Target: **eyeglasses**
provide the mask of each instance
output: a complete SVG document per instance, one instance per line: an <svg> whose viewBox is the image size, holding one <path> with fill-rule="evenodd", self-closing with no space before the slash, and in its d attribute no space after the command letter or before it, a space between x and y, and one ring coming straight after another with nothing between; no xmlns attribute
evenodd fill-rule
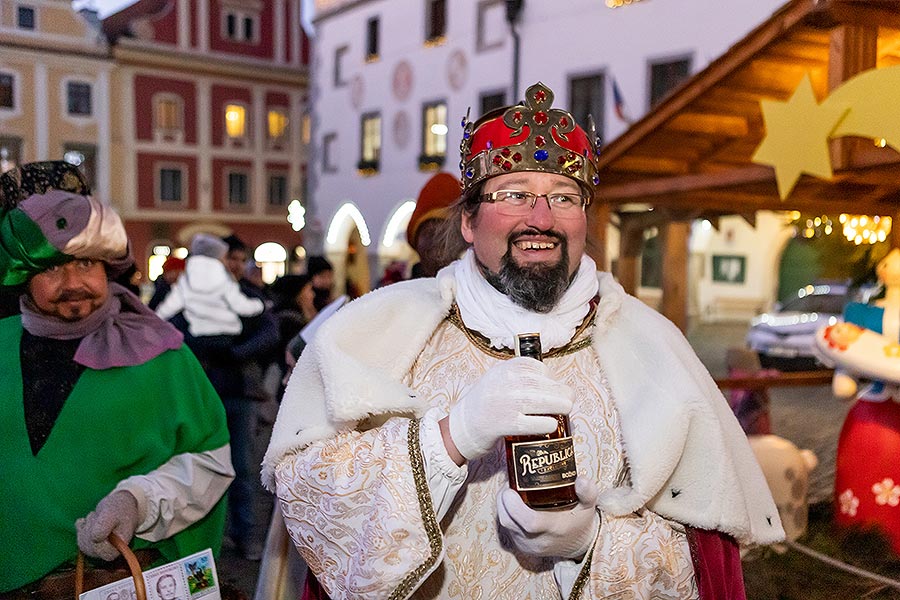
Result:
<svg viewBox="0 0 900 600"><path fill-rule="evenodd" d="M480 202L495 204L498 215L519 217L527 216L534 207L539 198L546 198L549 207L557 218L576 218L582 214L588 200L584 195L570 192L566 193L536 194L531 192L514 190L501 190L480 195Z"/></svg>

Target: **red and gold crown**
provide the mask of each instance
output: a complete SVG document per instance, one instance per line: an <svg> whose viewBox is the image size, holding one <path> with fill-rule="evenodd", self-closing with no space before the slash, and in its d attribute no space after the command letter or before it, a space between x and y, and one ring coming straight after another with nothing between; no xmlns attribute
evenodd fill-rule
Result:
<svg viewBox="0 0 900 600"><path fill-rule="evenodd" d="M553 92L540 81L526 89L525 103L489 112L476 122L469 121L468 115L462 120L463 134L461 145L461 182L464 196L476 188L481 181L494 176L511 172L534 171L565 175L575 180L593 196L594 187L600 182L595 161L599 152L592 119L587 133L578 125L570 113L558 108L551 108L554 97Z"/></svg>

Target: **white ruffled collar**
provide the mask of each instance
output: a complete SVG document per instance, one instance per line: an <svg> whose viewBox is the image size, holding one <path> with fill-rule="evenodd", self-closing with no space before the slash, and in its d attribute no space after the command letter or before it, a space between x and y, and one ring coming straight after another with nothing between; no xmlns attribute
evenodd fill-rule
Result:
<svg viewBox="0 0 900 600"><path fill-rule="evenodd" d="M505 295L495 289L483 276L470 248L463 257L441 270L436 277L443 296L450 295L454 297L465 325L487 337L494 348L514 348L515 334L535 332L540 333L544 351L563 346L569 342L590 309L590 300L598 294L597 266L589 256L583 254L576 276L556 306L549 313L538 313L530 311L514 303Z"/></svg>

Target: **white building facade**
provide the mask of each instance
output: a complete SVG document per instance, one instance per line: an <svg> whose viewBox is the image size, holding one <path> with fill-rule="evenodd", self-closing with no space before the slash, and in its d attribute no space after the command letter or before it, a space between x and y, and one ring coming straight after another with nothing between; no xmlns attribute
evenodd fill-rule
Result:
<svg viewBox="0 0 900 600"><path fill-rule="evenodd" d="M406 225L419 189L438 168L458 176L460 119L470 108L473 120L487 108L519 102L528 86L540 80L555 92L555 106L566 108L583 124L591 113L603 142L614 139L677 84L705 67L782 5L781 0L645 0L610 9L615 0L523 0L517 21L518 55L504 0L317 0L312 73L312 137L308 242L310 252L323 251L335 265L338 283L348 276L364 292L391 260L415 260L405 241ZM757 220L756 231L738 218L721 219L719 230L706 230L699 223L691 243L692 254L733 249L735 254L747 254L763 235L769 247L785 244L781 218L767 216ZM731 287L724 292L763 299L775 290L777 254L764 265L757 260L744 275L744 285ZM692 312L709 313L709 299L720 294L708 274L694 272ZM617 235L611 231L609 257L616 258ZM515 63L518 67L518 89L512 92Z"/></svg>

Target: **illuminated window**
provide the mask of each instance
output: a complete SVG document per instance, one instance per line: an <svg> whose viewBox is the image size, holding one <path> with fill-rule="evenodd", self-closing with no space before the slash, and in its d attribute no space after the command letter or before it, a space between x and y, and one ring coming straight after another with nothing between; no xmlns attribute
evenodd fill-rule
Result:
<svg viewBox="0 0 900 600"><path fill-rule="evenodd" d="M304 144L309 144L311 140L311 119L308 113L302 117L301 126L301 139Z"/></svg>
<svg viewBox="0 0 900 600"><path fill-rule="evenodd" d="M286 135L289 121L287 114L284 110L272 109L268 111L268 131L269 139L273 141L282 141Z"/></svg>
<svg viewBox="0 0 900 600"><path fill-rule="evenodd" d="M154 97L154 110L153 114L154 122L154 129L166 133L180 132L182 129L182 102L180 98L176 96L167 95Z"/></svg>
<svg viewBox="0 0 900 600"><path fill-rule="evenodd" d="M422 152L419 158L419 168L438 168L443 164L446 156L448 127L447 122L447 107L444 101L428 103L423 106Z"/></svg>
<svg viewBox="0 0 900 600"><path fill-rule="evenodd" d="M359 169L365 171L372 170L377 171L379 168L381 141L381 118L379 113L369 113L362 116L361 121L361 148L360 161L358 165Z"/></svg>
<svg viewBox="0 0 900 600"><path fill-rule="evenodd" d="M246 134L246 110L243 106L235 104L228 104L225 108L225 112L226 132L229 138L235 139L244 138Z"/></svg>

